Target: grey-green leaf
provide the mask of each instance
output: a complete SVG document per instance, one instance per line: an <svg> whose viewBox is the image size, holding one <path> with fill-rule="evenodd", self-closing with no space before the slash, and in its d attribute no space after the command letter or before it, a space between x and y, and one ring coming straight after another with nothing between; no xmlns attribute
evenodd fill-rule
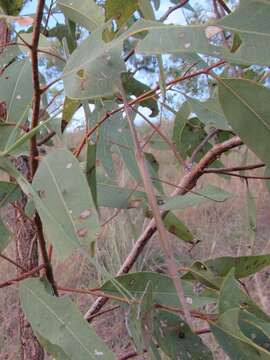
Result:
<svg viewBox="0 0 270 360"><path fill-rule="evenodd" d="M200 204L208 200L210 200L218 202L222 202L230 198L232 194L220 188L211 185L207 185L202 189L197 191L196 194L191 193L181 196L180 195L172 197L165 201L165 204L160 207L164 210L173 210L182 209Z"/></svg>
<svg viewBox="0 0 270 360"><path fill-rule="evenodd" d="M165 353L173 360L188 360L192 359L197 360L203 359L204 360L210 360L214 358L210 350L202 341L200 337L194 333L192 331L188 325L177 315L168 312L162 311L156 311L155 316L155 337L158 344Z"/></svg>
<svg viewBox="0 0 270 360"><path fill-rule="evenodd" d="M231 78L229 79L222 78L219 82L219 99L224 113L233 129L253 152L269 166L270 164L270 144L269 140L270 132L270 119L269 115L270 111L270 104L269 100L270 96L270 90L252 81Z"/></svg>
<svg viewBox="0 0 270 360"><path fill-rule="evenodd" d="M234 308L238 308L242 307L259 318L265 321L270 321L270 317L262 310L259 307L240 287L239 283L236 280L234 274L234 269L232 269L225 279L220 290L219 307L219 313L222 314L229 310Z"/></svg>
<svg viewBox="0 0 270 360"><path fill-rule="evenodd" d="M150 281L152 284L154 302L159 304L171 306L180 306L178 297L176 293L174 285L170 277L152 272L141 272L139 273L135 273L124 275L117 277L112 281L110 280L102 286L101 290L106 293L121 296L124 294L130 294L134 297L140 299L144 293L146 286ZM190 308L197 308L203 305L216 302L216 292L208 290L205 294L203 292L199 294L194 292L192 285L188 281L183 281L182 283L186 297L190 300L188 301Z"/></svg>
<svg viewBox="0 0 270 360"><path fill-rule="evenodd" d="M96 334L68 297L62 298L58 298L49 293L45 288L41 280L37 279L27 279L20 283L19 289L21 305L26 316L34 331L48 342L55 345L57 350L61 349L66 354L68 359L73 360L87 360L91 359L95 360L99 359L110 360L114 360L115 356L113 354ZM53 347L49 347L48 350L54 352ZM46 347L46 341L42 342Z"/></svg>
<svg viewBox="0 0 270 360"><path fill-rule="evenodd" d="M57 5L69 19L78 24L84 27L91 32L95 30L96 28L104 23L104 16L102 13L102 11L95 2L94 0L57 0Z"/></svg>
<svg viewBox="0 0 270 360"><path fill-rule="evenodd" d="M103 41L102 36L103 28L99 28L98 30L85 39L71 55L64 69L63 75L64 79L64 86L66 95L72 99L81 99L79 100L94 98L110 96L118 91L118 85L120 81L121 72L125 71L125 64L121 57L122 47L122 41L107 43Z"/></svg>
<svg viewBox="0 0 270 360"><path fill-rule="evenodd" d="M95 240L97 232L99 228L98 222L98 218L94 202L85 176L77 159L68 151L64 149L59 149L44 157L40 164L33 180L33 187L39 195L44 206L48 209L50 216L54 218L57 223L57 228L46 219L42 219L44 227L48 240L53 243L59 256L64 257L70 255L71 251L80 246L89 247L91 242ZM36 207L42 218L43 210L37 202Z"/></svg>
<svg viewBox="0 0 270 360"><path fill-rule="evenodd" d="M219 317L218 323L211 323L211 329L213 334L220 345L226 353L227 353L231 360L243 360L247 359L258 360L270 360L270 353L263 348L258 346L257 344L251 341L248 337L244 335L239 326L239 308L234 308L227 311Z"/></svg>
<svg viewBox="0 0 270 360"><path fill-rule="evenodd" d="M7 110L6 121L7 123L22 124L27 118L29 108L30 109L33 91L32 84L32 71L31 64L29 60L22 61L17 61L12 64L5 70L4 75L0 79L0 100L5 101Z"/></svg>
<svg viewBox="0 0 270 360"><path fill-rule="evenodd" d="M7 228L3 222L1 218L0 219L0 253L5 249L9 242L10 238L10 233Z"/></svg>

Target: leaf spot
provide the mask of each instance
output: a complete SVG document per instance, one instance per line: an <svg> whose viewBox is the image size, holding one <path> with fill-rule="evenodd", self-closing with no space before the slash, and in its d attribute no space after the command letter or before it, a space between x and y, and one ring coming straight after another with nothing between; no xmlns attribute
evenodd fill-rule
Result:
<svg viewBox="0 0 270 360"><path fill-rule="evenodd" d="M185 48L189 48L191 45L191 43L186 43L184 46Z"/></svg>
<svg viewBox="0 0 270 360"><path fill-rule="evenodd" d="M87 235L88 231L89 230L85 227L80 229L77 231L78 236L81 237L85 237Z"/></svg>
<svg viewBox="0 0 270 360"><path fill-rule="evenodd" d="M87 219L91 214L91 210L87 209L86 209L80 213L80 219Z"/></svg>
<svg viewBox="0 0 270 360"><path fill-rule="evenodd" d="M193 302L192 298L188 297L186 297L186 303L188 304L192 304Z"/></svg>
<svg viewBox="0 0 270 360"><path fill-rule="evenodd" d="M100 351L99 352L96 348L94 351L94 352L96 356L100 356L104 355L104 353Z"/></svg>
<svg viewBox="0 0 270 360"><path fill-rule="evenodd" d="M68 163L66 166L67 169L70 169L72 167L72 163Z"/></svg>

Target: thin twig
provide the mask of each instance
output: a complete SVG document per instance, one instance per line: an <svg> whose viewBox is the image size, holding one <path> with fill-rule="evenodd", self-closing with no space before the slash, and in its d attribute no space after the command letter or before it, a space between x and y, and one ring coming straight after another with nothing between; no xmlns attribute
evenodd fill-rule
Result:
<svg viewBox="0 0 270 360"><path fill-rule="evenodd" d="M231 167L225 168L227 167L221 168L207 168L203 170L203 173L212 173L227 172L242 171L247 170L251 170L263 167L265 167L265 164L263 163L260 163L256 164L249 165L243 166L239 166Z"/></svg>
<svg viewBox="0 0 270 360"><path fill-rule="evenodd" d="M159 20L161 22L165 21L169 16L172 13L178 9L182 8L183 6L189 2L189 0L182 0L182 1L180 0L180 3L175 5L171 7L169 7L169 8Z"/></svg>
<svg viewBox="0 0 270 360"><path fill-rule="evenodd" d="M13 279L8 280L0 284L0 288L8 287L9 286L17 283L37 273L40 273L38 272L46 266L43 264L41 265L40 265L27 272L24 273L18 277Z"/></svg>
<svg viewBox="0 0 270 360"><path fill-rule="evenodd" d="M219 171L218 174L221 174L230 176L239 178L249 180L247 179L254 180L270 180L270 176L258 176L244 175L232 173L224 171ZM210 171L207 172L210 173ZM213 173L215 173L214 171Z"/></svg>
<svg viewBox="0 0 270 360"><path fill-rule="evenodd" d="M74 154L77 158L79 156L85 145L92 134L106 121L113 115L124 110L124 106L121 106L111 112L107 112L100 121L91 128L86 135L82 138L81 142L77 148L75 149ZM185 75L168 82L165 87L169 87L178 83L198 76L204 74L209 74L211 70L215 68L226 64L226 61L221 60L216 63L210 66L190 74ZM152 97L155 96L157 91L161 89L159 83L154 89L150 90L139 96L135 99L130 101L128 104L130 106L134 105Z"/></svg>
<svg viewBox="0 0 270 360"><path fill-rule="evenodd" d="M190 161L191 164L192 166L195 161L196 157L198 154L208 142L208 141L216 135L218 134L219 130L220 129L215 129L209 132L209 133L200 144L196 147L191 156Z"/></svg>
<svg viewBox="0 0 270 360"><path fill-rule="evenodd" d="M223 7L225 11L229 14L232 12L230 8L228 6L224 1L225 0L217 0L222 7Z"/></svg>
<svg viewBox="0 0 270 360"><path fill-rule="evenodd" d="M1 253L0 252L0 257L12 264L16 266L18 268L19 268L25 272L27 271L24 267L17 263L13 260L7 256Z"/></svg>
<svg viewBox="0 0 270 360"><path fill-rule="evenodd" d="M128 105L128 101L124 90L121 84L120 92L124 102L124 106L126 115L128 121L132 136L134 144L135 150L135 156L136 160L144 186L148 201L154 217L159 235L160 244L165 255L169 274L174 284L179 301L184 311L184 316L187 323L192 327L192 319L188 308L186 302L181 280L178 275L177 266L174 259L172 247L171 246L167 234L160 212L156 197L150 177L146 165L144 156L132 118L132 108Z"/></svg>
<svg viewBox="0 0 270 360"><path fill-rule="evenodd" d="M154 124L141 112L133 107L132 110L139 114L142 118L142 119L146 121L148 125L152 127L155 131L166 143L172 151L175 157L181 165L186 166L185 162L178 151L177 150L175 146L160 129Z"/></svg>

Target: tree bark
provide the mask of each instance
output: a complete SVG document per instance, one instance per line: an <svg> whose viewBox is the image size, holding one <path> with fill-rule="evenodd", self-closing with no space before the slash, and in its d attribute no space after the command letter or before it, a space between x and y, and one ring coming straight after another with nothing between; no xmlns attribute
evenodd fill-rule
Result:
<svg viewBox="0 0 270 360"><path fill-rule="evenodd" d="M31 270L38 265L38 255L37 234L34 222L32 222L26 217L24 213L27 202L27 198L23 192L20 200L15 203L16 207L14 211L13 223L16 245L16 262L20 265L27 271ZM44 360L44 352L32 330L32 329L23 312L20 306L18 316L19 320L20 340L20 356L21 360ZM10 36L8 27L4 19L0 19L0 54L5 48L5 46L9 41ZM27 157L21 156L13 160L13 161L19 171L21 171L25 177L29 178L29 169ZM0 117L5 120L6 112L6 104L0 101ZM21 275L25 271L18 268L18 275ZM2 75L0 71L0 76Z"/></svg>

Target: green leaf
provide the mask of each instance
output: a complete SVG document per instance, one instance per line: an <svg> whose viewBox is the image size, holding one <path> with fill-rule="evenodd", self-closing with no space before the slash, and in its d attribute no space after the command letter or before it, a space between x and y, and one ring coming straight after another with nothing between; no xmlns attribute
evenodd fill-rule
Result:
<svg viewBox="0 0 270 360"><path fill-rule="evenodd" d="M222 278L216 274L207 266L205 262L197 261L195 261L191 266L189 270L182 278L185 280L191 281L196 280L208 287L218 290L222 284L223 278Z"/></svg>
<svg viewBox="0 0 270 360"><path fill-rule="evenodd" d="M38 49L43 51L39 51L39 57L54 58L55 61L54 55L60 55L60 51L58 50L57 45L59 46L61 44L57 44L57 42L55 39L52 41L47 37L41 33L39 39ZM26 47L24 42L31 44L33 36L33 32L28 32L30 33L21 33L20 36L23 42L22 45L19 45L21 52L31 57L31 51L27 46ZM41 52L44 51L48 53ZM49 55L52 54L51 56Z"/></svg>
<svg viewBox="0 0 270 360"><path fill-rule="evenodd" d="M88 143L87 145L87 149L86 154L87 154L86 163L86 167L85 171L88 184L91 191L92 197L96 208L98 208L97 201L97 191L96 170L96 146L97 145Z"/></svg>
<svg viewBox="0 0 270 360"><path fill-rule="evenodd" d="M12 64L7 68L3 74L0 79L0 100L4 101L6 104L7 113L5 121L8 123L21 124L27 120L28 112L31 106L32 96L33 92L32 83L32 71L31 64L29 60L23 61L17 61ZM17 128L14 128L14 132L15 132Z"/></svg>
<svg viewBox="0 0 270 360"><path fill-rule="evenodd" d="M249 187L247 183L246 197L246 201L248 217L248 225L250 241L251 252L253 253L254 251L256 238L257 220L257 214L256 203L254 198L249 188Z"/></svg>
<svg viewBox="0 0 270 360"><path fill-rule="evenodd" d="M260 158L269 166L270 164L270 144L268 140L270 135L270 118L269 120L270 106L269 100L270 94L270 90L254 82L248 80L234 79L233 78L229 79L222 78L219 82L219 99L225 115L233 129L241 138L246 145Z"/></svg>
<svg viewBox="0 0 270 360"><path fill-rule="evenodd" d="M97 193L98 205L101 206L112 208L128 209L134 203L138 204L143 202L146 198L146 194L143 192L135 191L130 188L124 187L119 187L112 184L108 184L97 182Z"/></svg>
<svg viewBox="0 0 270 360"><path fill-rule="evenodd" d="M32 327L35 332L47 341L57 347L57 350L62 349L61 354L65 353L68 359L73 360L81 360L98 359L111 360L116 359L114 355L96 334L74 305L69 298L58 298L49 293L45 288L42 282L38 279L27 279L20 283L19 292L21 305L26 316ZM53 353L56 349L49 346L48 351L52 352L53 357L59 353ZM42 343L46 346L46 342Z"/></svg>
<svg viewBox="0 0 270 360"><path fill-rule="evenodd" d="M221 257L214 259L210 259L203 262L209 267L213 273L223 277L227 276L231 269L235 267L235 277L238 279L250 276L260 271L264 268L270 265L270 254L265 254L263 255L247 256L233 257L227 256Z"/></svg>
<svg viewBox="0 0 270 360"><path fill-rule="evenodd" d="M5 67L13 61L20 53L19 47L16 45L11 45L4 48L0 55L0 69L1 69Z"/></svg>
<svg viewBox="0 0 270 360"><path fill-rule="evenodd" d="M181 137L178 142L178 150L183 158L191 157L194 150L200 145L207 135L204 124L196 117L188 120L182 130L180 135ZM203 147L197 154L195 161L199 161L206 152L210 150L211 146L208 142Z"/></svg>
<svg viewBox="0 0 270 360"><path fill-rule="evenodd" d="M243 64L248 62L251 64L256 64L269 65L270 30L268 24L270 13L270 4L268 1L260 0L241 0L240 5L235 11L218 22L218 25L220 25L227 30L239 34L242 43L235 53L235 57L243 59Z"/></svg>
<svg viewBox="0 0 270 360"><path fill-rule="evenodd" d="M1 218L0 219L0 253L5 249L9 242L10 238L10 233L3 222Z"/></svg>
<svg viewBox="0 0 270 360"><path fill-rule="evenodd" d="M217 99L213 98L209 98L209 99L203 102L200 101L194 98L192 98L188 97L188 100L187 100L191 107L193 111L204 124L208 126L212 126L222 130L229 130L230 128L220 105Z"/></svg>
<svg viewBox="0 0 270 360"><path fill-rule="evenodd" d="M45 126L49 125L49 124L52 119L48 119L47 121L41 121L36 127L29 131L24 133L22 136L19 136L20 132L18 127L14 127L10 133L4 148L3 151L2 155L15 155L23 153L25 145L31 138L37 134L37 132L42 131L43 128L48 128ZM16 132L13 130L19 130Z"/></svg>
<svg viewBox="0 0 270 360"><path fill-rule="evenodd" d="M112 150L111 152L112 142L114 139L113 135L116 130L114 124L119 121L119 115L115 113L110 119L110 121L106 121L101 124L99 128L97 142L97 158L101 163L108 176L112 179L116 179L116 174L114 165L112 157ZM104 101L103 103L100 101L96 101L96 105L95 109L93 113L93 117L98 123L103 117L107 111L112 111L115 104L111 101Z"/></svg>
<svg viewBox="0 0 270 360"><path fill-rule="evenodd" d="M102 39L103 28L99 28L99 29L83 41L71 55L63 71L65 93L70 98L84 100L94 98L110 96L114 94L118 91L118 85L120 82L120 78L121 72L125 71L125 64L121 57L123 40L115 42L105 43Z"/></svg>
<svg viewBox="0 0 270 360"><path fill-rule="evenodd" d="M170 212L164 217L163 221L165 226L168 231L178 237L178 238L187 242L194 243L194 237L185 224L180 221L172 212Z"/></svg>
<svg viewBox="0 0 270 360"><path fill-rule="evenodd" d="M236 280L234 274L234 269L232 269L225 279L220 290L219 307L219 313L221 314L225 313L229 310L235 308L240 308L240 306L249 312L255 315L259 318L266 321L270 322L270 317L261 310L255 302L241 289L239 284Z"/></svg>
<svg viewBox="0 0 270 360"><path fill-rule="evenodd" d="M36 334L37 338L41 346L46 350L48 354L53 355L55 360L71 360L70 357L67 356L61 348L47 340L37 333Z"/></svg>
<svg viewBox="0 0 270 360"><path fill-rule="evenodd" d="M237 307L226 312L220 316L218 322L210 324L211 330L216 339L225 352L227 353L231 360L249 359L256 360L266 360L270 359L270 353L250 340L249 338L244 335L239 326L239 310Z"/></svg>
<svg viewBox="0 0 270 360"><path fill-rule="evenodd" d="M153 184L160 194L164 195L164 192L162 184L158 179L159 178L158 174L159 168L159 164L155 156L151 153L146 153L145 151L144 155L150 178L151 178Z"/></svg>
<svg viewBox="0 0 270 360"><path fill-rule="evenodd" d="M79 100L74 100L67 97L65 97L64 101L62 117L62 121L68 122L71 121L72 118L75 113L78 109L80 107L81 103Z"/></svg>
<svg viewBox="0 0 270 360"><path fill-rule="evenodd" d="M178 297L176 293L174 285L171 278L154 272L142 272L138 273L135 273L124 275L117 277L112 281L110 280L101 287L101 290L106 293L121 296L125 293L130 294L134 297L140 299L144 293L146 287L148 283L152 283L153 295L154 302L158 304L170 306L180 306ZM185 295L191 308L197 308L203 305L216 302L216 293L213 291L203 292L200 294L194 292L193 287L188 281L182 281Z"/></svg>
<svg viewBox="0 0 270 360"><path fill-rule="evenodd" d="M185 195L179 195L172 197L165 201L165 202L161 207L162 210L172 210L183 209L189 207L198 205L204 202L209 200L219 202L223 202L228 199L232 197L232 194L222 189L212 185L208 185L200 190L196 191L196 194L193 193L189 193Z"/></svg>
<svg viewBox="0 0 270 360"><path fill-rule="evenodd" d="M181 140L183 131L188 120L188 117L191 111L188 102L184 102L180 109L176 114L174 121L173 131L172 140L174 144L175 144L178 151L180 151Z"/></svg>
<svg viewBox="0 0 270 360"><path fill-rule="evenodd" d="M14 183L4 181L0 181L0 208L1 208L7 205L8 203L13 202L17 200L21 197L21 192L19 186Z"/></svg>
<svg viewBox="0 0 270 360"><path fill-rule="evenodd" d="M136 10L138 10L138 1L136 0L107 0L105 4L105 15L106 21L112 19L116 21L118 28L119 28L124 24L127 22L127 21Z"/></svg>
<svg viewBox="0 0 270 360"><path fill-rule="evenodd" d="M188 325L177 315L168 312L162 311L155 311L155 337L158 344L165 353L173 360L177 360L181 358L181 360L188 360L192 359L197 360L203 359L206 360L210 360L214 358L211 352L202 341L200 337L194 333L192 331Z"/></svg>
<svg viewBox="0 0 270 360"><path fill-rule="evenodd" d="M57 0L57 4L61 11L71 20L75 23L80 25L84 27L91 32L95 30L99 26L104 23L104 16L101 10L96 3L92 0Z"/></svg>
<svg viewBox="0 0 270 360"><path fill-rule="evenodd" d="M33 187L39 195L42 200L43 205L49 210L50 216L54 218L57 224L57 228L49 222L49 219L43 219L43 224L48 240L53 243L58 255L63 258L69 255L73 249L82 245L89 248L92 241L95 241L96 235L99 228L97 214L90 190L85 176L77 159L68 151L64 149L59 149L51 153L42 159L33 180ZM37 209L42 219L43 209L36 203Z"/></svg>
<svg viewBox="0 0 270 360"><path fill-rule="evenodd" d="M0 7L1 7L5 14L15 16L19 14L24 4L24 1L22 0L0 0Z"/></svg>
<svg viewBox="0 0 270 360"><path fill-rule="evenodd" d="M129 312L127 322L127 328L132 338L136 348L137 352L142 354L144 351L144 349L148 349L152 342L153 326L153 312L154 308L153 297L152 284L150 281L146 286L145 290L138 304L131 304L129 307Z"/></svg>
<svg viewBox="0 0 270 360"><path fill-rule="evenodd" d="M270 62L269 57L270 53L269 49L270 33L267 23L270 13L270 6L263 0L252 1L250 6L244 7L250 0L241 0L242 5L235 14L226 17L220 21L214 22L209 25L192 25L186 26L158 24L154 21L148 23L145 30L149 30L147 36L140 42L136 48L137 52L147 55L167 54L167 53L184 55L196 53L208 55L217 58L221 58L230 61L231 63L244 64L248 65L253 64L269 65ZM222 30L222 29L235 32L239 35L242 42L240 46L232 52L227 48L213 45L209 40ZM250 27L246 20L241 19L252 19ZM260 26L256 26L259 22ZM158 37L156 35L158 29Z"/></svg>
<svg viewBox="0 0 270 360"><path fill-rule="evenodd" d="M262 347L268 351L269 351L270 347L270 323L262 320L258 318L254 315L250 313L245 310L241 310L239 314L239 326L244 335L254 342L259 346Z"/></svg>
<svg viewBox="0 0 270 360"><path fill-rule="evenodd" d="M97 227L96 214L95 210L89 209L92 203L91 194L85 177L76 158L74 158L67 150L57 150L57 155L52 162L54 166L60 157L61 160L70 160L66 163L61 163L63 167L70 163L73 166L68 165L68 168L61 172L62 178L66 171L73 167L75 175L70 177L66 177L60 189L67 190L62 187L66 184L71 191L70 195L65 191L59 203L55 206L56 199L59 199L60 195L58 184L55 180L60 180L51 175L51 160L49 165L46 160L38 169L36 176L41 172L40 167L45 173L45 177L42 176L40 184L43 184L44 178L51 181L44 185L44 189L53 184L53 194L57 193L57 197L51 200L51 194L36 191L35 189L15 167L9 160L4 157L0 157L0 168L16 179L22 190L28 197L29 201L33 200L36 208L41 218L46 237L53 245L59 257L63 259L72 254L73 250L80 248L82 244L88 243L87 246L90 247L90 241L94 240ZM72 214L68 211L67 205L71 205L76 210ZM77 184L83 189L83 193L77 197L76 195L80 189ZM77 216L78 208L87 203L87 208L82 208ZM74 181L74 176L78 183L72 183L72 178ZM51 158L55 155L53 152L48 156ZM56 172L57 175L60 170L61 166ZM48 175L46 172L47 168L49 171ZM61 213L56 213L57 209ZM80 203L82 197L84 200ZM89 211L84 210L90 210L90 216Z"/></svg>
<svg viewBox="0 0 270 360"><path fill-rule="evenodd" d="M134 78L132 74L128 72L124 72L121 76L123 86L125 90L128 95L134 95L137 97L150 90L150 87L138 80ZM140 102L140 106L146 107L150 109L151 113L150 117L154 117L158 115L159 111L158 105L156 100L154 98L150 98Z"/></svg>

